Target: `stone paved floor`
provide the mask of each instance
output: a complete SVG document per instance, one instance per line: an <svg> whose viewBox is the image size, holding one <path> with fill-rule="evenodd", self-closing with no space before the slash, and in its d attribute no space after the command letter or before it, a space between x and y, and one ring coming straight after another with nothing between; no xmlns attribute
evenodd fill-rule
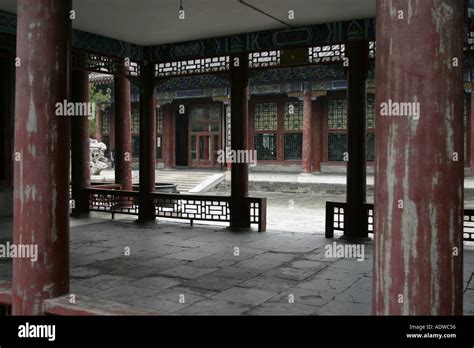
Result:
<svg viewBox="0 0 474 348"><path fill-rule="evenodd" d="M105 215L85 220L72 220L71 239L71 292L78 296L85 295L127 304L137 307L156 310L166 315L207 315L212 314L241 315L371 315L372 243L365 244L365 259L362 263L352 259L327 259L324 254L324 246L329 243L321 233L293 233L271 230L265 233L250 232L236 233L217 227L196 225L192 228L185 224L165 223L138 225L129 218L117 221L103 220L110 217ZM474 315L474 246L466 246L464 274L465 298L465 314ZM0 280L11 279L11 261L0 260ZM0 243L9 238L6 231L11 229L11 221L2 221L0 225ZM130 256L124 255L129 250Z"/></svg>

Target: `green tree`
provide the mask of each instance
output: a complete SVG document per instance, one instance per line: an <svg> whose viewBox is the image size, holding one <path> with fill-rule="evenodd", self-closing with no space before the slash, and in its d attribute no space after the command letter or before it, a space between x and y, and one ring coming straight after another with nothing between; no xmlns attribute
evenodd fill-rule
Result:
<svg viewBox="0 0 474 348"><path fill-rule="evenodd" d="M111 88L107 88L104 93L103 89L96 88L98 87L93 84L89 82L89 102L96 104L96 115L89 119L89 133L91 137L95 137L97 131L96 120L96 116L99 109L103 111L105 108L106 104L111 103Z"/></svg>

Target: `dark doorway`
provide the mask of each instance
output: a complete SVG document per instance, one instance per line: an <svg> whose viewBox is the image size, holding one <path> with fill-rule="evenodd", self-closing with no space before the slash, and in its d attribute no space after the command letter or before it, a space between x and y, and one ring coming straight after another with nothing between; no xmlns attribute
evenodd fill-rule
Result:
<svg viewBox="0 0 474 348"><path fill-rule="evenodd" d="M178 105L176 116L176 166L188 166L188 114L186 109L184 113L180 113L180 109Z"/></svg>

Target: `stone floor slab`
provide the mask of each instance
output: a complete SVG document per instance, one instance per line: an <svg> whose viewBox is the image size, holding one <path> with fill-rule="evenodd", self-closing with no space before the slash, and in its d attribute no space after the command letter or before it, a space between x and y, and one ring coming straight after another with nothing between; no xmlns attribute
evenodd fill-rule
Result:
<svg viewBox="0 0 474 348"><path fill-rule="evenodd" d="M132 304L138 299L151 295L157 292L156 289L145 288L129 285L120 285L105 290L94 293L94 297L96 297L116 302L127 304Z"/></svg>
<svg viewBox="0 0 474 348"><path fill-rule="evenodd" d="M176 286L180 284L181 282L180 280L173 278L166 277L162 276L157 276L155 277L148 277L137 280L130 283L130 285L136 286L137 287L148 288L157 290L161 290Z"/></svg>
<svg viewBox="0 0 474 348"><path fill-rule="evenodd" d="M253 288L233 287L211 298L230 301L240 303L246 305L256 306L277 295L277 293L269 291L258 289Z"/></svg>
<svg viewBox="0 0 474 348"><path fill-rule="evenodd" d="M204 268L194 267L186 265L182 265L184 266L180 266L164 271L160 272L160 274L175 277L186 279L195 279L210 273L215 272L219 268Z"/></svg>
<svg viewBox="0 0 474 348"><path fill-rule="evenodd" d="M326 315L349 316L367 316L371 315L371 306L369 305L357 303L340 302L336 301L330 301L328 304L316 310L316 315Z"/></svg>
<svg viewBox="0 0 474 348"><path fill-rule="evenodd" d="M230 315L232 316L237 315L241 315L251 309L252 307L241 304L229 301L214 299L205 299L207 300L200 301L194 304L183 309L178 311L179 314L186 315Z"/></svg>
<svg viewBox="0 0 474 348"><path fill-rule="evenodd" d="M292 288L285 291L278 296L272 299L266 303L279 304L284 304L286 307L286 304L296 304L300 305L321 307L325 305L335 298L340 293L334 292L322 291L316 290L312 290L301 288Z"/></svg>
<svg viewBox="0 0 474 348"><path fill-rule="evenodd" d="M273 291L279 293L288 289L298 284L298 282L293 280L277 278L273 277L262 276L258 276L241 283L239 286L243 287L254 288L270 291Z"/></svg>
<svg viewBox="0 0 474 348"><path fill-rule="evenodd" d="M218 276L214 275L206 275L196 279L183 283L184 286L192 288L196 288L208 290L218 290L222 291L232 287L242 282L242 279L229 278Z"/></svg>
<svg viewBox="0 0 474 348"><path fill-rule="evenodd" d="M302 316L313 315L316 311L315 307L300 304L278 303L265 303L252 309L245 313L247 315L275 316Z"/></svg>
<svg viewBox="0 0 474 348"><path fill-rule="evenodd" d="M76 284L82 286L94 288L101 290L108 289L117 286L124 286L132 281L136 279L129 277L118 276L103 274L87 279L77 281Z"/></svg>

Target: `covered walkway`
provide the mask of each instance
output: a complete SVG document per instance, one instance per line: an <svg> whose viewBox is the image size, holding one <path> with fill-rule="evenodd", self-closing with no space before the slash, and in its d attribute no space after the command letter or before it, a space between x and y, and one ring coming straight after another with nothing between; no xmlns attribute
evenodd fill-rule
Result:
<svg viewBox="0 0 474 348"><path fill-rule="evenodd" d="M467 1L453 0L377 0L262 1L261 10L241 0L193 2L177 7L177 1L111 1L34 0L3 0L0 9L0 49L1 89L0 120L3 132L0 185L11 193L12 225L4 240L37 248L37 261L15 256L11 264L2 261L2 273L12 281L1 286L0 301L14 315L59 314L48 311L52 302L78 295L102 298L172 314L254 314L291 312L301 314L456 315L472 312L472 250L474 211L464 204L464 171L467 163L474 170L474 142L463 141L474 137L474 109L465 94L472 91L474 60L474 26ZM345 168L346 188L344 195L295 198L275 196L275 204L288 200L288 207L271 210L264 193L252 191L250 153L275 170L292 167L303 173L297 177L313 180L326 164ZM113 116L95 115L100 131L107 127L115 163L114 184L92 186L90 171L90 115L78 106L95 104L88 81L91 73L113 76ZM229 169L228 190L212 194L173 194L156 192L157 166ZM368 187L367 166L375 168L372 204ZM138 186L134 185L133 156L139 157ZM359 262L347 254L364 250ZM217 159L224 149L238 155ZM174 224L169 219L190 221L191 226ZM341 178L325 178L334 186ZM66 304L80 309L83 301ZM338 242L343 253L335 258ZM112 10L117 16L103 16Z"/></svg>
<svg viewBox="0 0 474 348"><path fill-rule="evenodd" d="M192 228L183 224L162 223L141 226L129 219L111 221L104 217L97 216L89 221L72 221L71 236L71 293L75 294L78 305L86 298L122 303L144 310L154 310L164 315L371 315L371 309L373 244L369 242L364 244L363 261L327 257L325 247L328 243L322 231L314 233L295 233L279 231L237 233L215 227L196 225ZM465 247L464 266L464 315L474 315L474 245L470 244ZM0 262L0 279L11 280L11 262ZM0 230L4 231L11 224L1 223ZM0 244L5 242L5 234L1 233ZM130 256L125 256L126 248L130 248ZM343 245L344 241L336 240L337 244Z"/></svg>

